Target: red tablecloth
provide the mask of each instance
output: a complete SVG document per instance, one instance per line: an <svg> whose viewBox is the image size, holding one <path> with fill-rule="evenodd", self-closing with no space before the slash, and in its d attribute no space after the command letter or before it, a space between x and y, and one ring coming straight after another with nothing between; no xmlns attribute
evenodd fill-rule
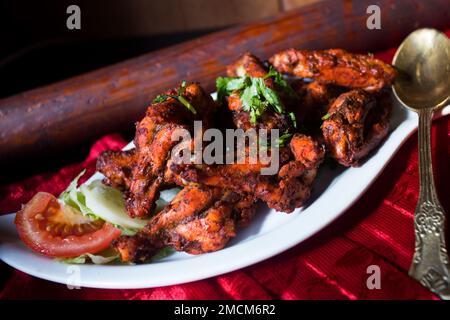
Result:
<svg viewBox="0 0 450 320"><path fill-rule="evenodd" d="M417 136L413 135L400 150L381 175L358 202L340 218L331 225L310 239L283 253L268 260L244 269L209 279L181 285L141 290L110 290L82 288L78 290L69 290L66 286L38 279L11 268L3 263L0 264L2 278L0 298L5 299L30 298L67 299L268 299L272 298L287 299L435 299L437 298L406 274L412 257L414 244L413 229L413 214L418 196L418 171ZM9 185L0 187L0 212L5 213L15 211L38 191L45 191L58 195L83 168L87 168L87 176L94 172L96 158L101 151L107 149L120 149L126 142L118 135L109 135L97 141L84 162L49 172ZM450 116L437 120L433 126L433 148L437 187L441 201L447 212L450 210ZM368 290L366 282L368 277L367 267L371 265L379 265L381 272L381 289ZM389 63L395 50L389 50L376 55Z"/></svg>

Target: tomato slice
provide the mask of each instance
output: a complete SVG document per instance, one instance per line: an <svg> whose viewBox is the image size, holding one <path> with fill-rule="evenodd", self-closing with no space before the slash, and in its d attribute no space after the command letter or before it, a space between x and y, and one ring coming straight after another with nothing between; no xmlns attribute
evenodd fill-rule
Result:
<svg viewBox="0 0 450 320"><path fill-rule="evenodd" d="M112 241L120 236L121 231L109 223L99 220L93 220L74 209L69 206L63 205L53 195L43 192L39 192L16 214L15 223L20 237L25 244L33 250L47 256L54 257L68 258L75 257L88 253L94 254L109 247Z"/></svg>

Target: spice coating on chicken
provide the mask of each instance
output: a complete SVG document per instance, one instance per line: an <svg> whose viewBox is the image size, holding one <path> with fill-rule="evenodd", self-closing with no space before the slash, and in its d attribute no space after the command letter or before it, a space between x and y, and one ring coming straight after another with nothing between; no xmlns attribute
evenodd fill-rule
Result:
<svg viewBox="0 0 450 320"><path fill-rule="evenodd" d="M117 151L109 150L104 152L98 157L96 165L97 170L105 175L103 182L105 184L122 191L128 191L130 187L131 183L131 178L132 168L134 167L135 155L135 148L127 151Z"/></svg>
<svg viewBox="0 0 450 320"><path fill-rule="evenodd" d="M354 54L340 49L333 49L318 51L313 51L289 49L280 52L269 58L272 64L279 72L291 74L303 78L310 78L325 83L332 84L352 88L357 88L372 92L378 91L391 84L397 74L393 67L369 55Z"/></svg>
<svg viewBox="0 0 450 320"><path fill-rule="evenodd" d="M166 165L172 149L179 141L173 139L177 132L190 131L195 120L201 120L203 125L207 127L211 122L215 108L215 104L211 97L196 83L167 91L165 100L153 103L147 110L145 117L137 124L134 142L135 146L134 151L125 152L107 153L100 156L98 163L98 168L106 177L106 183L126 190L126 209L131 217L145 217L149 215L154 207L155 202L159 196L159 192L166 183L164 176L166 172ZM181 96L195 108L195 114L190 110L176 97ZM122 166L122 173L117 169L121 166L119 159L129 159L130 166ZM132 152L133 156L129 157Z"/></svg>
<svg viewBox="0 0 450 320"><path fill-rule="evenodd" d="M169 247L192 254L198 254L215 251L222 249L235 234L237 226L241 224L242 212L248 214L254 211L254 204L236 193L224 191L220 188L212 188L205 186L193 184L189 184L175 196L171 203L153 217L147 225L134 236L123 236L116 240L113 244L120 254L122 261L131 262L143 262L149 259L161 248Z"/></svg>
<svg viewBox="0 0 450 320"><path fill-rule="evenodd" d="M381 142L387 134L389 129L389 124L390 104L382 100L378 101L371 95L361 90L353 90L339 96L332 104L329 108L327 118L323 123L322 130L326 145L333 158L341 164L345 166L357 166L359 161L363 158Z"/></svg>

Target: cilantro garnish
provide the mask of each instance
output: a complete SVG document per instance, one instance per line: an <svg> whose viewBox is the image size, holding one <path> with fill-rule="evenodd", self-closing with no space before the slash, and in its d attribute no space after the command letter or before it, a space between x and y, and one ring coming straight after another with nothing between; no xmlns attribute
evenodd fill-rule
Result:
<svg viewBox="0 0 450 320"><path fill-rule="evenodd" d="M250 113L250 122L254 125L256 124L259 118L268 107L272 107L277 113L285 114L285 108L277 92L265 85L264 80L270 77L274 77L274 82L282 89L286 91L289 96L296 96L296 94L287 82L282 78L281 74L271 68L264 78L251 77L247 76L239 77L220 77L216 79L217 96L217 100L222 103L225 97L229 95L234 91L238 91L242 102L243 110ZM288 113L295 127L296 123L295 115L292 113Z"/></svg>
<svg viewBox="0 0 450 320"><path fill-rule="evenodd" d="M196 110L192 104L183 96L185 94L186 88L186 81L183 81L179 88L178 93L178 95L174 95L162 94L158 95L153 101L153 103L161 103L167 101L167 99L172 98L177 100L181 103L189 110L194 114L197 114Z"/></svg>
<svg viewBox="0 0 450 320"><path fill-rule="evenodd" d="M167 101L167 99L171 97L176 99L176 97L171 95L163 94L158 95L156 98L153 99L153 103L161 103Z"/></svg>
<svg viewBox="0 0 450 320"><path fill-rule="evenodd" d="M327 114L329 113L326 114L320 119L324 120L328 120L331 116L331 114Z"/></svg>
<svg viewBox="0 0 450 320"><path fill-rule="evenodd" d="M297 123L295 114L292 112L291 112L288 114L293 124L294 128L297 128Z"/></svg>
<svg viewBox="0 0 450 320"><path fill-rule="evenodd" d="M276 84L282 89L286 92L289 97L297 99L298 97L297 93L295 92L285 79L283 79L282 74L278 72L271 66L268 73L265 77L266 78L273 77L275 84Z"/></svg>
<svg viewBox="0 0 450 320"><path fill-rule="evenodd" d="M277 147L281 147L285 146L285 145L292 136L292 134L290 133L286 133L281 136L276 140L275 145Z"/></svg>

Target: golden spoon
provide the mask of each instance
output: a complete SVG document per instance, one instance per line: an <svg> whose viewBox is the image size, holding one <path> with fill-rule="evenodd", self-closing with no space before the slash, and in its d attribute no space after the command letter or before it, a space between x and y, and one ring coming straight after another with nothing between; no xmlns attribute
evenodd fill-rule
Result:
<svg viewBox="0 0 450 320"><path fill-rule="evenodd" d="M432 29L419 29L410 34L399 47L393 59L393 63L400 73L393 86L395 96L401 101L404 106L416 112L419 118L418 136L419 140L419 163L420 185L419 200L415 212L414 226L415 230L415 251L409 274L423 285L444 299L450 299L450 266L445 241L445 214L437 196L434 183L432 166L430 128L434 111L444 106L450 97L450 41L444 34Z"/></svg>

